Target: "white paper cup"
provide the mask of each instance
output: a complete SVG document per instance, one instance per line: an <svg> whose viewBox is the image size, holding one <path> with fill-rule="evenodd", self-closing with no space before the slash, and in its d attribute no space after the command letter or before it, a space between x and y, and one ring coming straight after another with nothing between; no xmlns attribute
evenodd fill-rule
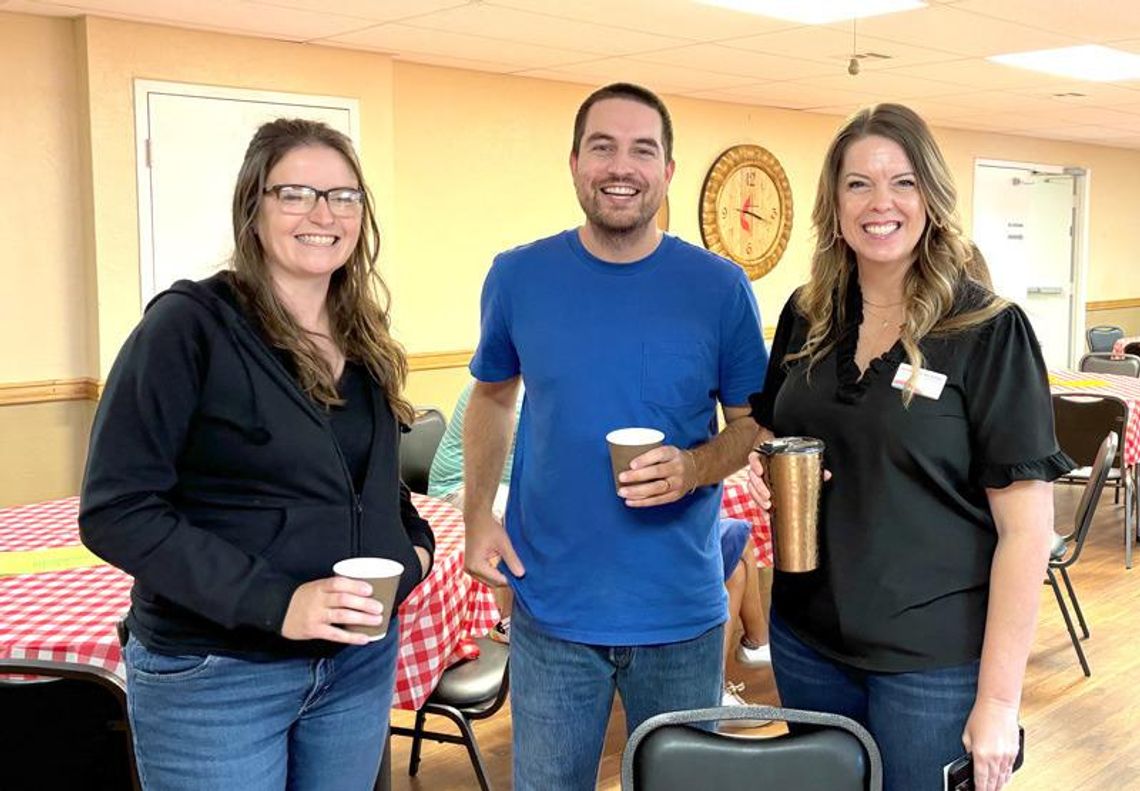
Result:
<svg viewBox="0 0 1140 791"><path fill-rule="evenodd" d="M660 430L641 427L628 427L611 431L605 436L609 446L615 489L619 490L622 486L618 476L629 468L630 462L638 456L663 444L665 435Z"/></svg>
<svg viewBox="0 0 1140 791"><path fill-rule="evenodd" d="M383 621L377 626L350 624L342 625L347 631L368 635L371 642L387 636L388 626L401 576L404 570L404 565L392 559L372 557L355 557L339 561L333 567L333 572L338 576L366 581L372 585L372 597L383 605Z"/></svg>

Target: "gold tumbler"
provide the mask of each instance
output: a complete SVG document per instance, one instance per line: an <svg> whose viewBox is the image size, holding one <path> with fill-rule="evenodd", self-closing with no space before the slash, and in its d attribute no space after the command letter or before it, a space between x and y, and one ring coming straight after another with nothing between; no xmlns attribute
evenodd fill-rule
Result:
<svg viewBox="0 0 1140 791"><path fill-rule="evenodd" d="M764 457L765 481L771 493L772 506L771 516L775 569L787 572L805 572L815 570L819 564L819 505L822 480L824 443L818 439L807 437L783 437L766 442L755 449Z"/></svg>

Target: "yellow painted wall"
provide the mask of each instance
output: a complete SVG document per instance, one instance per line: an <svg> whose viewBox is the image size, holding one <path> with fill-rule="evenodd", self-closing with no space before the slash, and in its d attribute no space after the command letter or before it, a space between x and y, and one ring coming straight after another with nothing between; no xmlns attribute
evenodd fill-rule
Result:
<svg viewBox="0 0 1140 791"><path fill-rule="evenodd" d="M6 244L0 263L7 288L0 292L0 383L105 376L123 338L138 319L138 251L132 80L142 78L358 98L361 108L361 155L382 221L382 270L392 290L395 333L412 354L473 348L478 334L478 290L496 252L575 225L581 220L568 170L572 116L589 87L395 62L383 55L92 18L69 20L0 13L0 70L10 76L0 88L6 111L0 115L0 172L23 189L0 191L0 233ZM677 171L670 192L672 232L698 244L697 199L706 169L722 150L739 142L759 142L780 158L792 182L796 218L785 260L755 286L766 322L771 325L788 293L805 278L811 246L809 216L821 156L840 118L666 96L675 119ZM1132 221L1133 188L1140 180L1140 152L949 130L936 130L958 181L964 218L968 225L973 159L990 158L1087 167L1092 173L1088 300L1140 297L1140 269L1132 259L1140 244L1140 226ZM0 505L75 491L91 408L79 403L0 408ZM454 369L413 372L408 389L412 401L450 410L467 373ZM31 451L40 454L34 468L25 461Z"/></svg>
<svg viewBox="0 0 1140 791"><path fill-rule="evenodd" d="M386 56L341 49L136 24L87 17L79 23L88 61L87 84L90 111L95 248L99 302L99 372L104 378L122 341L139 318L137 201L136 188L133 80L138 78L354 98L360 100L360 156L381 218L393 217L392 138L393 101L391 60ZM217 200L229 203L229 195L220 195Z"/></svg>
<svg viewBox="0 0 1140 791"><path fill-rule="evenodd" d="M0 304L0 382L32 381L96 375L94 360L85 341L92 302L87 291L80 179L83 132L78 111L77 75L79 66L71 21L61 19L0 13L0 108L0 170L5 188L0 189L0 236L2 240Z"/></svg>

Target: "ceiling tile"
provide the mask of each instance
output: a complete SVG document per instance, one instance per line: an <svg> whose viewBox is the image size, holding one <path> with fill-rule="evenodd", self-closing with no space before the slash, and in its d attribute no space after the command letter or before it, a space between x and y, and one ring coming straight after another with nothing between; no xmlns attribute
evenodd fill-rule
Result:
<svg viewBox="0 0 1140 791"><path fill-rule="evenodd" d="M727 46L757 52L816 60L824 62L845 64L853 52L872 52L890 56L882 60L866 60L863 65L869 70L896 66L949 60L957 56L945 51L860 34L853 43L850 28L845 30L824 26L805 26L788 30L756 36L738 37L721 42ZM922 37L916 35L911 41L922 41Z"/></svg>
<svg viewBox="0 0 1140 791"><path fill-rule="evenodd" d="M634 56L637 60L749 77L754 81L782 80L825 75L835 70L839 65L754 52L715 44L697 44L649 53L645 53Z"/></svg>
<svg viewBox="0 0 1140 791"><path fill-rule="evenodd" d="M552 69L564 75L563 79L572 81L589 82L599 85L614 81L624 81L637 83L660 93L675 93L733 87L754 82L750 78L634 60L629 58L614 58L583 63ZM523 76L540 76L528 71L520 71Z"/></svg>
<svg viewBox="0 0 1140 791"><path fill-rule="evenodd" d="M451 8L461 7L467 4L468 0L384 0L380 3L375 0L336 0L335 5L328 0L240 0L250 5L265 6L264 13L276 13L275 9L289 9L320 12L326 12L333 7L337 13L369 20L375 23L399 21Z"/></svg>
<svg viewBox="0 0 1140 791"><path fill-rule="evenodd" d="M1015 68L995 63L979 58L960 58L941 62L898 67L890 66L885 70L908 76L957 84L961 90L971 89L992 90L1031 87L1049 82L1054 78L1024 69Z"/></svg>
<svg viewBox="0 0 1140 791"><path fill-rule="evenodd" d="M485 4L519 9L558 17L605 24L629 30L673 37L679 36L696 41L713 41L728 37L757 34L794 27L795 23L700 4L689 0L572 0L485 0Z"/></svg>
<svg viewBox="0 0 1140 791"><path fill-rule="evenodd" d="M435 31L399 24L387 24L373 27L349 34L333 37L336 42L389 52L412 59L413 53L460 58L470 60L512 64L517 68L542 68L596 59L592 53L562 50L528 43L515 43L505 46L502 40L464 34Z"/></svg>
<svg viewBox="0 0 1140 791"><path fill-rule="evenodd" d="M1117 2L1077 2L1073 0L962 0L955 5L956 10L974 13L980 16L1005 20L1090 41L1103 41L1128 38L1140 38L1140 14L1135 3L1124 0Z"/></svg>
<svg viewBox="0 0 1140 791"><path fill-rule="evenodd" d="M502 41L525 41L534 45L582 51L609 56L656 50L689 43L686 39L649 34L601 24L552 17L548 15L501 7L488 3L479 3L421 16L405 23L411 26L446 32L481 36Z"/></svg>
<svg viewBox="0 0 1140 791"><path fill-rule="evenodd" d="M1082 42L1076 37L1041 30L1031 26L1033 16L1029 15L1022 24L982 16L961 10L960 4L932 6L912 11L860 19L857 28L860 39L864 35L913 44L919 43L932 49L972 56L985 56L1007 52L1066 46ZM828 26L850 33L850 24Z"/></svg>
<svg viewBox="0 0 1140 791"><path fill-rule="evenodd" d="M910 98L932 98L961 92L961 88L955 85L901 75L891 71L874 71L862 72L857 75L849 75L843 70L830 76L809 78L797 81L799 84L833 89L837 91L846 91L851 90L875 97L876 101L900 101Z"/></svg>
<svg viewBox="0 0 1140 791"><path fill-rule="evenodd" d="M848 90L844 91L816 86L805 86L798 82L772 82L743 86L733 89L732 93L751 98L754 104L791 109L811 109L840 106L858 106L873 103L876 99L871 95Z"/></svg>
<svg viewBox="0 0 1140 791"><path fill-rule="evenodd" d="M307 41L358 29L369 23L365 20L335 13L278 8L267 14L265 7L242 2L237 3L224 0L197 0L193 3L175 2L167 0L83 0L59 5L112 17L220 31L262 35L266 37L300 41Z"/></svg>

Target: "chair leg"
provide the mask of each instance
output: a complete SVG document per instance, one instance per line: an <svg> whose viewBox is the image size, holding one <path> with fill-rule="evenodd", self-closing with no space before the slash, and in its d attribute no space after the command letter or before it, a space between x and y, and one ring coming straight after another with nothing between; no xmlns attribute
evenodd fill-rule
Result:
<svg viewBox="0 0 1140 791"><path fill-rule="evenodd" d="M414 777L417 773L420 762L421 751L426 719L426 713L422 709L417 710L415 722L413 728L414 732L409 761L409 775Z"/></svg>
<svg viewBox="0 0 1140 791"><path fill-rule="evenodd" d="M1050 567L1047 572L1049 582L1053 590L1067 628L1070 637L1085 675L1087 677L1091 676L1091 672L1073 625L1067 607L1052 569Z"/></svg>
<svg viewBox="0 0 1140 791"><path fill-rule="evenodd" d="M1125 476L1126 483L1125 514L1126 569L1132 569L1134 540L1137 532L1137 494L1136 487L1126 471Z"/></svg>
<svg viewBox="0 0 1140 791"><path fill-rule="evenodd" d="M1090 633L1077 598L1069 576L1065 568L1060 568L1059 571L1068 593L1069 598L1085 639L1090 638Z"/></svg>
<svg viewBox="0 0 1140 791"><path fill-rule="evenodd" d="M460 737L467 750L479 783L481 791L491 791L480 752L470 722L462 713L450 706L433 707L433 711L447 717L460 729Z"/></svg>

